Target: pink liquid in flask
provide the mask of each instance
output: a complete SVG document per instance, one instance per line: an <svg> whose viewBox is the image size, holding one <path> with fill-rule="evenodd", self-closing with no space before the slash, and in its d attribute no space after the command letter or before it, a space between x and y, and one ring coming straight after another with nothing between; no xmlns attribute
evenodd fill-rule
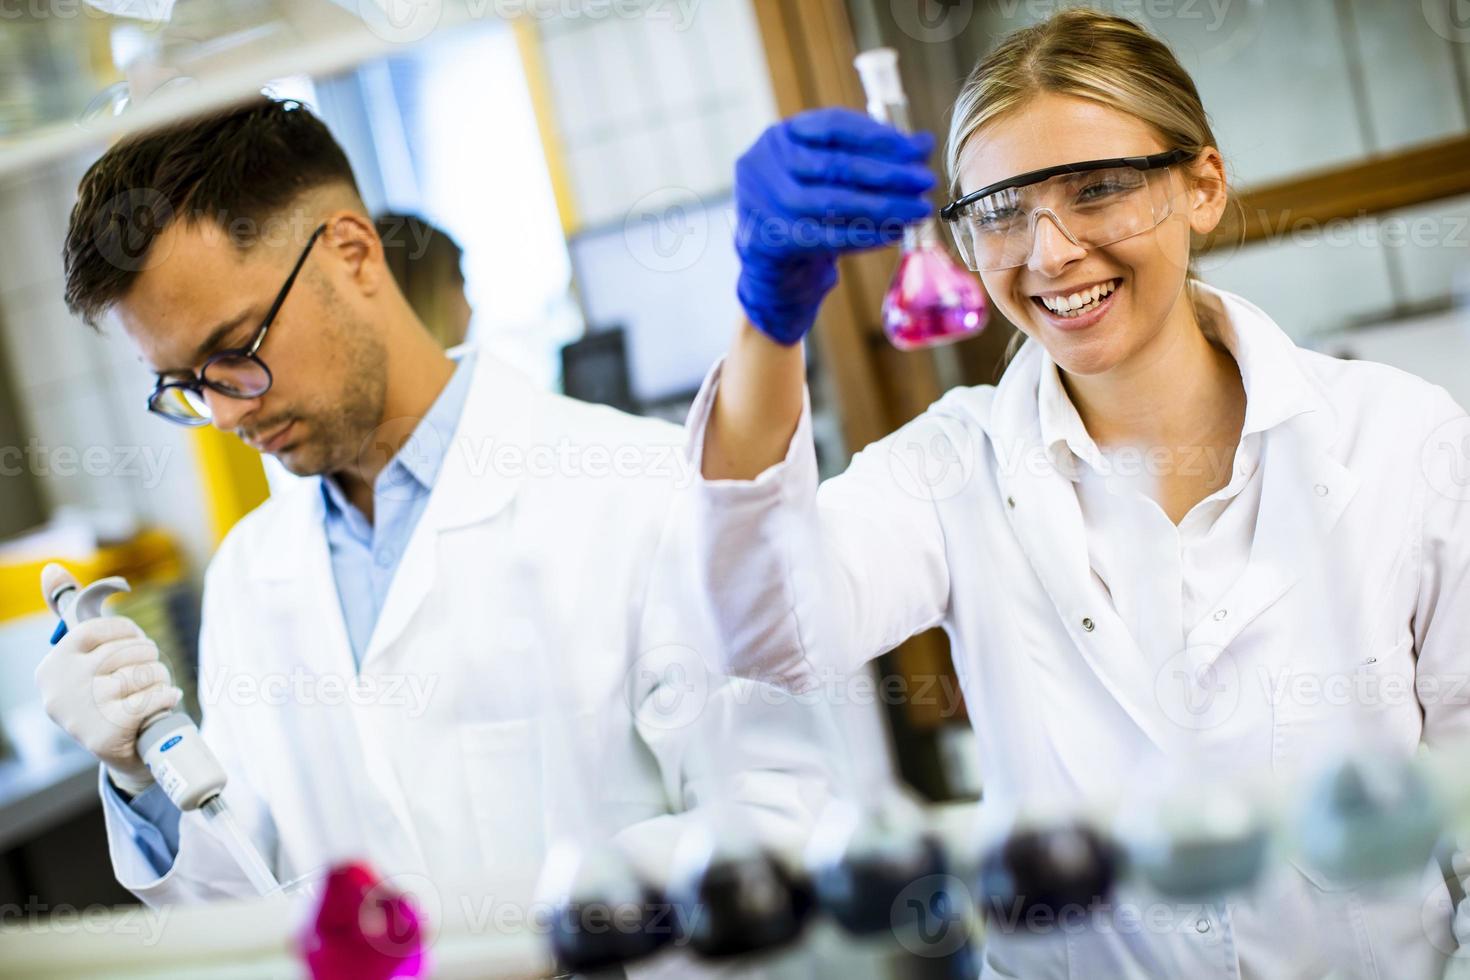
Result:
<svg viewBox="0 0 1470 980"><path fill-rule="evenodd" d="M942 246L935 218L931 217L905 230L900 264L881 308L885 332L895 347L905 351L941 345L975 335L985 327L988 311L986 299L978 279L962 266L953 261ZM869 116L905 132L910 132L908 101L900 78L896 51L888 47L864 51L854 60L865 91Z"/></svg>
<svg viewBox="0 0 1470 980"><path fill-rule="evenodd" d="M930 242L910 246L906 243L895 277L883 301L882 316L885 333L896 348L906 351L941 345L975 335L985 327L988 309L983 290L975 277L952 260L939 244Z"/></svg>
<svg viewBox="0 0 1470 980"><path fill-rule="evenodd" d="M298 946L314 980L394 980L427 976L420 919L410 899L382 883L368 867L357 862L334 867L324 885L317 916L301 935Z"/></svg>

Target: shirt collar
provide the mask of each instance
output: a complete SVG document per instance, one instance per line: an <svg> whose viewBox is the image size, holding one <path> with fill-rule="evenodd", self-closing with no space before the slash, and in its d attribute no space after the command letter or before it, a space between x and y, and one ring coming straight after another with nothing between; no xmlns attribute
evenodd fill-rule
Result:
<svg viewBox="0 0 1470 980"><path fill-rule="evenodd" d="M1241 438L1269 430L1297 416L1321 408L1320 395L1310 387L1296 362L1294 345L1259 310L1230 294L1204 287L1195 294L1202 300L1216 336L1236 360L1246 395L1246 411ZM1078 459L1098 471L1102 453L1089 435L1063 385L1057 365L1042 348L1038 394L1038 411L1042 444L1058 470L1076 480ZM1222 300L1227 297L1235 302L1229 308Z"/></svg>
<svg viewBox="0 0 1470 980"><path fill-rule="evenodd" d="M1097 470L1101 469L1101 455L1064 388L1056 363L1043 350L1038 398L1038 411L1042 443L1056 468L1073 479L1078 479L1076 463L1079 459Z"/></svg>
<svg viewBox="0 0 1470 980"><path fill-rule="evenodd" d="M437 481L449 446L462 416L474 373L474 353L467 353L457 364L451 379L414 430L409 439L377 477L374 486L375 496L381 496L390 488L401 494L398 488L409 487L414 495L430 492ZM337 482L327 474L321 477L322 494L330 513L349 514L354 511Z"/></svg>

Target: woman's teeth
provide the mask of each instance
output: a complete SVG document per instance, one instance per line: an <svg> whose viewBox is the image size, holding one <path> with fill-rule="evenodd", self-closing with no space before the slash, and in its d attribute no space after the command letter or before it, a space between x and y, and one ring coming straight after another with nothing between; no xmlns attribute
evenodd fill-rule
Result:
<svg viewBox="0 0 1470 980"><path fill-rule="evenodd" d="M1090 312L1098 306L1103 298L1112 293L1120 281L1115 279L1092 287L1087 290L1067 296L1051 297L1037 297L1051 312L1065 318L1070 318Z"/></svg>

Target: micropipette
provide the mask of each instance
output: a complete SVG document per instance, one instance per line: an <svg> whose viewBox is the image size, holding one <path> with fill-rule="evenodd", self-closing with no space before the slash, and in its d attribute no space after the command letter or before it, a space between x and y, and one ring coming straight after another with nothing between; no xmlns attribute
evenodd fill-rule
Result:
<svg viewBox="0 0 1470 980"><path fill-rule="evenodd" d="M145 720L136 739L136 752L160 787L181 811L200 810L256 890L262 895L277 893L280 886L260 854L234 818L222 795L227 776L192 720L182 709L166 709ZM61 619L50 641L53 646L80 623L100 616L103 602L112 595L131 591L127 581L120 577L110 577L82 589L69 579L48 591L48 605Z"/></svg>

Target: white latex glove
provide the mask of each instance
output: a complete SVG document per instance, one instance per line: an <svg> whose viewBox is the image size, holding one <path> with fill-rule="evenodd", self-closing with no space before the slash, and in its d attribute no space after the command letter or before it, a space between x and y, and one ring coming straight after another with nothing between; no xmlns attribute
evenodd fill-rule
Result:
<svg viewBox="0 0 1470 980"><path fill-rule="evenodd" d="M85 622L72 629L45 657L34 673L45 711L59 726L107 767L114 786L134 796L152 786L152 777L134 747L143 722L159 712L176 706L182 698L182 691L174 685L157 647L132 620L121 617L102 617ZM54 564L42 572L43 589L49 597L71 576Z"/></svg>

